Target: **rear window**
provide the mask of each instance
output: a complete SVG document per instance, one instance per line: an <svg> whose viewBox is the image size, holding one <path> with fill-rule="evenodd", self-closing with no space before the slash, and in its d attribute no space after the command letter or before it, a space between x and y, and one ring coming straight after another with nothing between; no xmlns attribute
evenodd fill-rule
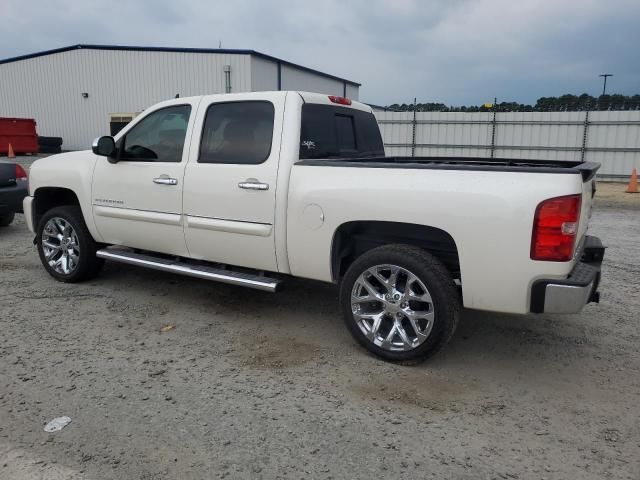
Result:
<svg viewBox="0 0 640 480"><path fill-rule="evenodd" d="M384 149L378 125L373 114L352 108L307 103L303 105L300 144L300 159L325 158L343 158L378 156L384 156Z"/></svg>

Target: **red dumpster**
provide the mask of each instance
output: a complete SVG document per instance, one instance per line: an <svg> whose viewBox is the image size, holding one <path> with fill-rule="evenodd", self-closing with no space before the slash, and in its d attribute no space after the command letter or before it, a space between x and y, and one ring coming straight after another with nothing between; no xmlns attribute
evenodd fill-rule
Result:
<svg viewBox="0 0 640 480"><path fill-rule="evenodd" d="M8 155L8 148L10 143L15 154L22 153L39 153L38 139L36 131L36 123L34 119L12 118L6 118L0 117L0 154Z"/></svg>

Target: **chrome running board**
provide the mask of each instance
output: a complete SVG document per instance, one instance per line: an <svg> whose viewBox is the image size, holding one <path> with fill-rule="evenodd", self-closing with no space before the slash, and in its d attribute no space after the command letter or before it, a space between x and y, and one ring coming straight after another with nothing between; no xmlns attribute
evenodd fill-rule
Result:
<svg viewBox="0 0 640 480"><path fill-rule="evenodd" d="M145 253L137 253L129 250L118 248L106 248L97 251L95 255L99 258L152 269L167 272L235 285L247 287L270 292L275 292L280 284L279 280L260 275L223 269L205 265L190 264L180 260L164 258Z"/></svg>

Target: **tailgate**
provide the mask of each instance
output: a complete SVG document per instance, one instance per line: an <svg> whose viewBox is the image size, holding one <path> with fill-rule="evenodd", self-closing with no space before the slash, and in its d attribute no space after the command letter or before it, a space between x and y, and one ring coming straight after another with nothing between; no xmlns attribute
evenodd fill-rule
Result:
<svg viewBox="0 0 640 480"><path fill-rule="evenodd" d="M582 191L581 212L578 231L577 246L578 244L577 252L581 252L587 231L590 218L591 218L596 188L596 183L595 176L582 181Z"/></svg>

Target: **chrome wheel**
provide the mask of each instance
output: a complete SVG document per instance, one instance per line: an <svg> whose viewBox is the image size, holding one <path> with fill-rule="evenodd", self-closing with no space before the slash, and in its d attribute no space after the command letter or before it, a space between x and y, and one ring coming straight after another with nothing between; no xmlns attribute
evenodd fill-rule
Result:
<svg viewBox="0 0 640 480"><path fill-rule="evenodd" d="M355 282L351 294L351 308L355 322L367 339L377 346L389 351L409 351L419 346L428 338L433 326L435 313L431 295L425 285L415 274L404 268L394 265L376 265L364 271Z"/></svg>
<svg viewBox="0 0 640 480"><path fill-rule="evenodd" d="M57 217L53 217L47 221L44 227L41 240L44 257L49 266L56 272L62 274L67 275L73 272L77 267L79 260L80 252L80 248L77 234L69 222L63 218Z"/></svg>

